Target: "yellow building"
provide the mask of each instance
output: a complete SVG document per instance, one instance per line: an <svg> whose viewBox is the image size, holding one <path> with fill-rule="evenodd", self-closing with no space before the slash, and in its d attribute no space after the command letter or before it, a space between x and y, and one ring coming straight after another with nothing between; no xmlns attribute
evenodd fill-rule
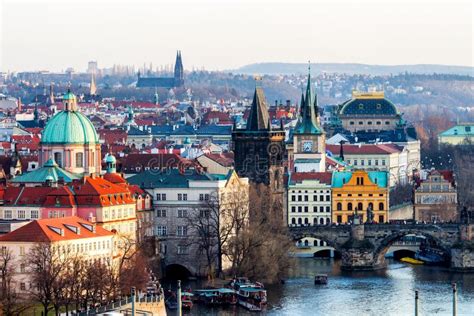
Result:
<svg viewBox="0 0 474 316"><path fill-rule="evenodd" d="M332 223L346 223L350 221L355 212L362 216L363 222L367 221L368 210L372 211L373 216L372 218L374 222L380 223L388 221L388 207L389 203L388 192L388 173L384 171L372 171L357 170L353 171L348 171L334 172L332 178Z"/></svg>

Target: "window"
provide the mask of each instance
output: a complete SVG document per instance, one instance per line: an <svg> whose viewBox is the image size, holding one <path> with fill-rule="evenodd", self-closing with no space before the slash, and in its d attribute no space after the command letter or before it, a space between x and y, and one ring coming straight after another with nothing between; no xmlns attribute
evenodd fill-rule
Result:
<svg viewBox="0 0 474 316"><path fill-rule="evenodd" d="M166 217L166 210L164 209L159 210L161 209L157 210L156 211L156 217Z"/></svg>
<svg viewBox="0 0 474 316"><path fill-rule="evenodd" d="M326 201L330 201L330 195L326 195Z"/></svg>
<svg viewBox="0 0 474 316"><path fill-rule="evenodd" d="M178 210L178 218L183 218L187 217L187 210Z"/></svg>
<svg viewBox="0 0 474 316"><path fill-rule="evenodd" d="M337 210L340 211L342 210L342 203L338 202L340 203L337 203Z"/></svg>
<svg viewBox="0 0 474 316"><path fill-rule="evenodd" d="M27 290L26 289L26 284L23 282L21 282L20 285L20 289L23 291Z"/></svg>
<svg viewBox="0 0 474 316"><path fill-rule="evenodd" d="M359 125L363 125L363 121L359 121Z"/></svg>
<svg viewBox="0 0 474 316"><path fill-rule="evenodd" d="M319 209L320 212L324 212L324 206L320 206Z"/></svg>
<svg viewBox="0 0 474 316"><path fill-rule="evenodd" d="M368 121L367 123L368 125L372 125L373 124L372 121Z"/></svg>
<svg viewBox="0 0 474 316"><path fill-rule="evenodd" d="M302 195L298 195L298 201L302 201Z"/></svg>
<svg viewBox="0 0 474 316"><path fill-rule="evenodd" d="M330 212L330 207L328 206L326 206L326 212L330 213L328 212Z"/></svg>
<svg viewBox="0 0 474 316"><path fill-rule="evenodd" d="M318 210L317 206L313 206L313 212L317 212Z"/></svg>
<svg viewBox="0 0 474 316"><path fill-rule="evenodd" d="M5 210L4 213L4 218L7 219L11 219L12 217L12 210Z"/></svg>
<svg viewBox="0 0 474 316"><path fill-rule="evenodd" d="M183 194L179 193L178 195L178 199L179 201L183 200Z"/></svg>
<svg viewBox="0 0 474 316"><path fill-rule="evenodd" d="M368 165L371 166L372 165L372 161L370 158L368 161Z"/></svg>
<svg viewBox="0 0 474 316"><path fill-rule="evenodd" d="M291 212L294 212L292 213L296 212L296 207L294 206L291 207Z"/></svg>
<svg viewBox="0 0 474 316"><path fill-rule="evenodd" d="M37 219L39 218L39 214L38 210L31 210L31 219Z"/></svg>
<svg viewBox="0 0 474 316"><path fill-rule="evenodd" d="M56 163L57 163L59 167L63 167L62 162L62 154L59 152L55 152L54 155L54 159Z"/></svg>
<svg viewBox="0 0 474 316"><path fill-rule="evenodd" d="M342 223L342 217L343 216L339 215L337 217L337 223Z"/></svg>
<svg viewBox="0 0 474 316"><path fill-rule="evenodd" d="M188 246L183 245L179 245L177 248L177 254L187 254L188 252Z"/></svg>
<svg viewBox="0 0 474 316"><path fill-rule="evenodd" d="M177 236L187 236L187 226L177 226Z"/></svg>
<svg viewBox="0 0 474 316"><path fill-rule="evenodd" d="M20 219L24 219L26 217L25 214L25 210L18 210L18 218Z"/></svg>
<svg viewBox="0 0 474 316"><path fill-rule="evenodd" d="M377 121L376 124L377 125L381 125L381 121Z"/></svg>
<svg viewBox="0 0 474 316"><path fill-rule="evenodd" d="M384 210L384 204L385 203L381 202L379 204L379 210Z"/></svg>
<svg viewBox="0 0 474 316"><path fill-rule="evenodd" d="M160 201L165 201L166 199L166 194L158 193L157 195L157 199L158 201L162 200Z"/></svg>
<svg viewBox="0 0 474 316"><path fill-rule="evenodd" d="M200 194L199 196L199 200L202 201L208 201L209 199L209 194ZM187 194L185 194L186 196L186 201L187 199Z"/></svg>
<svg viewBox="0 0 474 316"><path fill-rule="evenodd" d="M320 195L319 198L320 201L324 201L324 195Z"/></svg>
<svg viewBox="0 0 474 316"><path fill-rule="evenodd" d="M304 206L304 212L306 212L307 214L308 210L308 206Z"/></svg>
<svg viewBox="0 0 474 316"><path fill-rule="evenodd" d="M206 209L202 209L201 211L200 209L200 217L204 218L205 216L206 218L209 217L210 213L210 211Z"/></svg>
<svg viewBox="0 0 474 316"><path fill-rule="evenodd" d="M304 196L304 201L309 201L309 196L307 195Z"/></svg>
<svg viewBox="0 0 474 316"><path fill-rule="evenodd" d="M378 160L376 158L375 162L375 165L378 166Z"/></svg>
<svg viewBox="0 0 474 316"><path fill-rule="evenodd" d="M83 167L83 153L76 153L76 167L81 168L79 167Z"/></svg>
<svg viewBox="0 0 474 316"><path fill-rule="evenodd" d="M19 248L20 252L20 255L25 255L25 247L24 246L20 246Z"/></svg>
<svg viewBox="0 0 474 316"><path fill-rule="evenodd" d="M389 121L385 121L385 125L389 125L391 123Z"/></svg>
<svg viewBox="0 0 474 316"><path fill-rule="evenodd" d="M298 212L301 213L302 211L302 207L300 206L298 206Z"/></svg>
<svg viewBox="0 0 474 316"><path fill-rule="evenodd" d="M368 207L368 209L373 210L374 210L373 205L373 203L371 202L369 202Z"/></svg>
<svg viewBox="0 0 474 316"><path fill-rule="evenodd" d="M363 203L361 202L359 202L357 208L359 211L362 210L363 210Z"/></svg>
<svg viewBox="0 0 474 316"><path fill-rule="evenodd" d="M358 161L356 158L354 161L354 165L357 166L358 165Z"/></svg>
<svg viewBox="0 0 474 316"><path fill-rule="evenodd" d="M382 163L382 165L385 166L386 164L386 162L383 158Z"/></svg>
<svg viewBox="0 0 474 316"><path fill-rule="evenodd" d="M350 211L354 210L353 209L353 204L349 202L347 206L347 209Z"/></svg>
<svg viewBox="0 0 474 316"><path fill-rule="evenodd" d="M292 201L296 201L296 195L292 195L291 198Z"/></svg>
<svg viewBox="0 0 474 316"><path fill-rule="evenodd" d="M365 164L365 160L362 159L361 161L361 165L364 166Z"/></svg>
<svg viewBox="0 0 474 316"><path fill-rule="evenodd" d="M167 227L165 226L157 226L157 230L156 231L158 236L166 236L167 234Z"/></svg>
<svg viewBox="0 0 474 316"><path fill-rule="evenodd" d="M351 122L348 124L353 125L355 124L354 121L349 121Z"/></svg>
<svg viewBox="0 0 474 316"><path fill-rule="evenodd" d="M377 222L382 223L384 222L384 215L379 215L379 221Z"/></svg>

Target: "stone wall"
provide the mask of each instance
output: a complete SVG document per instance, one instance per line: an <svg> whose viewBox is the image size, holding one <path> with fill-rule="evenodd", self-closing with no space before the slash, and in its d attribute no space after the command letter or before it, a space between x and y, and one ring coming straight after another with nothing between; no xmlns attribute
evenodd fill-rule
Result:
<svg viewBox="0 0 474 316"><path fill-rule="evenodd" d="M474 272L474 252L472 249L466 248L453 248L451 251L451 267L453 270L457 270L465 272Z"/></svg>

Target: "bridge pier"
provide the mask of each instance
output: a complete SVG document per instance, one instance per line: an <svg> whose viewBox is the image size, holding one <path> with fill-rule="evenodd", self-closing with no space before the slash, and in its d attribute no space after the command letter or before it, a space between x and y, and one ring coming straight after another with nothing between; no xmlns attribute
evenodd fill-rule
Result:
<svg viewBox="0 0 474 316"><path fill-rule="evenodd" d="M456 271L465 272L474 272L474 224L461 224L460 227L460 241L454 244L451 249L451 269Z"/></svg>
<svg viewBox="0 0 474 316"><path fill-rule="evenodd" d="M375 247L369 240L365 239L365 226L357 221L351 228L351 238L347 242L343 244L341 257L342 261L341 269L351 271L374 270L380 268L377 264L377 258L375 258Z"/></svg>

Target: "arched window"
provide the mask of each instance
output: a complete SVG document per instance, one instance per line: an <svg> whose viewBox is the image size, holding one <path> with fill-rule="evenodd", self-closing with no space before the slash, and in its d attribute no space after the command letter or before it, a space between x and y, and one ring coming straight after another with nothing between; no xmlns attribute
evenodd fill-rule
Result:
<svg viewBox="0 0 474 316"><path fill-rule="evenodd" d="M350 212L351 211L353 210L353 206L352 203L348 203L347 208Z"/></svg>
<svg viewBox="0 0 474 316"><path fill-rule="evenodd" d="M55 152L54 155L54 159L56 163L57 163L59 167L63 167L62 164L62 154L59 152Z"/></svg>
<svg viewBox="0 0 474 316"><path fill-rule="evenodd" d="M304 221L305 224L309 224L309 222L308 218L305 218Z"/></svg>
<svg viewBox="0 0 474 316"><path fill-rule="evenodd" d="M326 223L327 225L330 224L330 219L328 218L326 218Z"/></svg>
<svg viewBox="0 0 474 316"><path fill-rule="evenodd" d="M76 152L75 158L76 163L76 167L80 168L84 166L84 160L83 153L81 152L77 153Z"/></svg>
<svg viewBox="0 0 474 316"><path fill-rule="evenodd" d="M313 224L316 225L317 225L318 221L317 223L317 218L313 218Z"/></svg>
<svg viewBox="0 0 474 316"><path fill-rule="evenodd" d="M296 219L294 218L292 218L292 222L291 220L292 224L296 224Z"/></svg>
<svg viewBox="0 0 474 316"><path fill-rule="evenodd" d="M301 225L302 223L302 219L300 218L298 218L298 224Z"/></svg>
<svg viewBox="0 0 474 316"><path fill-rule="evenodd" d="M357 208L359 211L363 210L363 203L361 202L359 202Z"/></svg>
<svg viewBox="0 0 474 316"><path fill-rule="evenodd" d="M320 220L319 220L321 225L324 225L324 218L320 218Z"/></svg>
<svg viewBox="0 0 474 316"><path fill-rule="evenodd" d="M305 246L308 246L309 244L308 240L305 240L304 243Z"/></svg>
<svg viewBox="0 0 474 316"><path fill-rule="evenodd" d="M384 210L384 204L385 203L381 202L379 204L379 210Z"/></svg>
<svg viewBox="0 0 474 316"><path fill-rule="evenodd" d="M371 201L368 205L368 209L373 210L374 210L373 204Z"/></svg>
<svg viewBox="0 0 474 316"><path fill-rule="evenodd" d="M316 238L313 242L313 246L317 247L318 245L318 241Z"/></svg>
<svg viewBox="0 0 474 316"><path fill-rule="evenodd" d="M342 210L342 203L338 202L340 203L337 203L337 210L340 211Z"/></svg>

